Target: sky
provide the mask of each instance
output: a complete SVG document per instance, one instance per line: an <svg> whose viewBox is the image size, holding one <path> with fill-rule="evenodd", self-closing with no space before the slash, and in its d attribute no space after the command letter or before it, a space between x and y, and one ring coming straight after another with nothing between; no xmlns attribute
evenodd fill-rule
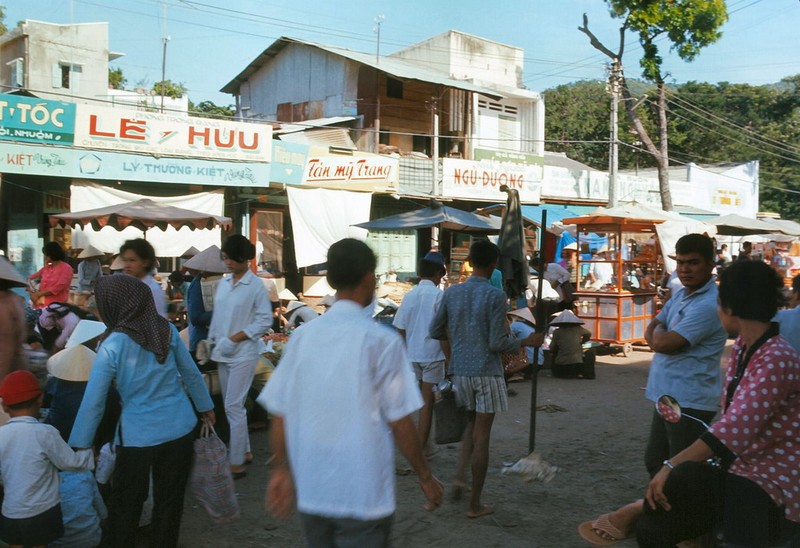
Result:
<svg viewBox="0 0 800 548"><path fill-rule="evenodd" d="M19 20L30 19L58 23L108 21L110 50L126 54L110 64L123 70L129 89L141 84L148 88L161 79L163 36L167 36L166 78L184 84L193 103L209 100L217 104L233 104L233 96L218 91L276 39L285 36L367 52L378 51L376 21L380 16L380 54L385 55L452 29L522 48L525 60L523 85L538 92L577 80L604 80L607 58L591 47L586 36L577 30L586 12L591 30L612 49L617 50L620 22L610 17L604 0L507 0L503 2L479 2L475 0L404 0L391 2L371 0L0 0L6 7L6 26L13 27ZM667 52L668 42L660 42L670 82L694 81L769 84L800 73L800 2L796 0L728 0L729 21L722 27L722 39L702 51L697 59L690 64ZM634 37L629 35L623 60L627 77L639 77L638 59L642 51Z"/></svg>

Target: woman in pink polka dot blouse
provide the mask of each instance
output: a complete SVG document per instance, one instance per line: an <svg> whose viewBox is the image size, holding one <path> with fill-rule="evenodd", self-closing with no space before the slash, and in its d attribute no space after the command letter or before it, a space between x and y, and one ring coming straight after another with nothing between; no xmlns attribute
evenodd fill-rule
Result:
<svg viewBox="0 0 800 548"><path fill-rule="evenodd" d="M640 547L674 546L679 541L695 537L714 527L721 527L726 546L800 546L800 359L794 348L779 334L778 324L769 322L775 315L782 282L775 270L759 260L734 263L720 277L718 314L727 332L737 337L729 363L722 398L722 416L695 443L667 461L650 482L646 494L645 515L636 525ZM718 457L725 472L718 473L704 462L711 457Z"/></svg>

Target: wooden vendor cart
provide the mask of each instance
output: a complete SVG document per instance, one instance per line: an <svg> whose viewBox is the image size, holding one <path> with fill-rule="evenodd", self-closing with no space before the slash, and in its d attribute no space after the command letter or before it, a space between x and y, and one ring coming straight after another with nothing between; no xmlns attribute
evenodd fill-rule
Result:
<svg viewBox="0 0 800 548"><path fill-rule="evenodd" d="M575 293L576 314L585 322L585 326L592 334L592 340L611 345L620 345L625 356L631 354L634 343L644 343L645 329L656 313L657 284L663 272L663 261L660 253L655 226L664 220L642 219L608 215L588 215L564 219L563 224L577 224L578 268L578 283ZM591 239L597 247L593 249L588 248L589 234L598 235Z"/></svg>

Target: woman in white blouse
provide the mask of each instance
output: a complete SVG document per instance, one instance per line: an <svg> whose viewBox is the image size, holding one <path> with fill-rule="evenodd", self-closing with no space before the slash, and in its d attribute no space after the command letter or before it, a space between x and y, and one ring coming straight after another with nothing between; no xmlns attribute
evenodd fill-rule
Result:
<svg viewBox="0 0 800 548"><path fill-rule="evenodd" d="M209 330L209 337L214 343L211 358L217 363L225 411L230 427L229 459L232 472L237 479L246 475L245 465L252 461L247 423L247 416L244 404L247 393L253 379L256 364L259 357L259 340L272 325L272 311L267 291L259 278L250 270L249 263L255 256L255 247L245 236L233 235L224 242L221 251L222 259L232 274L220 281L215 295L213 315Z"/></svg>

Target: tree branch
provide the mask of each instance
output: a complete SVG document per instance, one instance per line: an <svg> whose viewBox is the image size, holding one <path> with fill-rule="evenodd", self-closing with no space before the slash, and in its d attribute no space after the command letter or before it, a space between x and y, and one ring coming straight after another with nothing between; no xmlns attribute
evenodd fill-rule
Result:
<svg viewBox="0 0 800 548"><path fill-rule="evenodd" d="M617 55L600 42L596 36L588 29L588 17L584 12L583 17L583 25L578 27L578 30L586 35L590 39L590 43L593 47L613 60L618 59Z"/></svg>

